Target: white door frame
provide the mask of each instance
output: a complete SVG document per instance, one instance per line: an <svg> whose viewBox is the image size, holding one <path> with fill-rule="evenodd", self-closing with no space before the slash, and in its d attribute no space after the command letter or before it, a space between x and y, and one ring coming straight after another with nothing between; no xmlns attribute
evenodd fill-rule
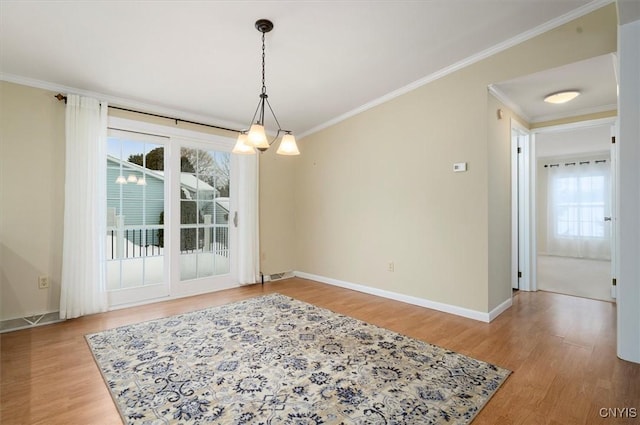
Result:
<svg viewBox="0 0 640 425"><path fill-rule="evenodd" d="M583 121L559 125L538 128L530 130L530 148L528 152L528 158L524 157L529 166L528 183L525 177L525 184L529 184L528 195L524 201L530 205L525 206L525 212L528 212L530 216L528 221L529 225L526 231L530 236L527 243L529 252L528 258L531 272L530 275L529 288L524 290L537 291L537 281L536 277L537 261L537 248L536 233L537 229L536 188L536 157L535 153L536 141L536 134L549 133L567 130L600 126L606 125L610 125L612 134L615 135L617 131L617 117L612 117ZM617 209L616 202L618 190L618 179L612 178L613 185L612 190L613 201L611 205L612 229L612 276L617 276L617 260L616 255L617 249L614 245L618 239L613 235L616 231L615 223L617 219ZM616 176L618 172L618 165L614 158L611 163L611 175Z"/></svg>
<svg viewBox="0 0 640 425"><path fill-rule="evenodd" d="M532 280L532 275L535 271L535 259L532 267L530 251L530 246L536 246L534 241L532 245L531 238L536 234L531 232L531 222L530 207L531 173L530 160L532 147L529 130L516 120L511 118L511 148L512 200L512 258L511 287L525 291L529 291Z"/></svg>
<svg viewBox="0 0 640 425"><path fill-rule="evenodd" d="M616 282L619 275L619 257L618 253L619 245L619 228L618 223L619 199L618 152L618 143L612 143L610 147L610 161L611 165L610 174L610 185L611 191L610 195L611 251L611 275L612 279L611 286L611 298L617 299L617 289ZM611 135L613 141L619 141L617 119L611 126Z"/></svg>
<svg viewBox="0 0 640 425"><path fill-rule="evenodd" d="M110 128L168 138L165 148L166 161L170 162L169 169L164 171L171 173L173 184L165 186L165 197L170 199L165 212L165 223L172 223L165 227L165 235L166 253L164 274L169 286L169 293L162 298L150 298L141 296L141 300L124 301L120 299L113 299L108 308L115 309L156 302L162 299L173 299L235 287L239 286L237 276L237 270L238 244L234 243L230 246L232 260L230 273L219 278L214 277L195 280L184 284L180 280L180 271L179 256L175 253L179 248L179 219L180 203L179 189L180 172L179 167L180 147L184 145L230 152L236 140L231 138L169 126L116 117L108 117L108 124ZM235 241L236 229L230 225L230 240ZM232 198L231 211L237 210L236 199ZM231 181L232 187L235 179L233 175Z"/></svg>

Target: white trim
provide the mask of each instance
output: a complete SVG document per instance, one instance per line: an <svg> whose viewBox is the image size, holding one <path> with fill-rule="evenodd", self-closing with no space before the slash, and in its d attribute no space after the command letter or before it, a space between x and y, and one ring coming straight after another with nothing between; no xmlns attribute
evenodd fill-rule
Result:
<svg viewBox="0 0 640 425"><path fill-rule="evenodd" d="M531 118L523 111L519 105L514 102L503 92L499 88L493 84L490 84L488 87L489 92L497 99L516 114L527 122L531 122Z"/></svg>
<svg viewBox="0 0 640 425"><path fill-rule="evenodd" d="M233 130L246 127L246 123L244 124L230 121L218 120L213 121L210 116L197 114L171 108L159 106L143 102L93 91L80 89L63 85L16 75L5 73L0 73L0 81L4 81L45 90L56 91L65 94L69 93L92 97L108 102L109 106L116 106L130 109L142 112L147 112L161 115L170 116L185 120L197 122L214 126L225 127Z"/></svg>
<svg viewBox="0 0 640 425"><path fill-rule="evenodd" d="M611 125L616 123L618 118L616 115L611 117L601 118L597 119L580 121L564 124L549 126L534 128L529 130L532 134L543 133L553 133L578 129L582 129L592 127L597 127L605 125Z"/></svg>
<svg viewBox="0 0 640 425"><path fill-rule="evenodd" d="M503 302L495 308L488 313L489 317L488 323L492 321L505 311L511 307L513 303L512 301L512 297L509 297L508 299Z"/></svg>
<svg viewBox="0 0 640 425"><path fill-rule="evenodd" d="M513 118L510 123L511 167L511 256L511 289L519 289L519 279L518 275L519 267L519 215L518 193L519 189L519 169L518 165L519 161L519 157L518 150L519 146L518 137L514 137Z"/></svg>
<svg viewBox="0 0 640 425"><path fill-rule="evenodd" d="M535 205L535 192L531 191L532 174L535 170L531 165L531 157L535 158L533 150L531 132L517 120L512 118L510 122L511 134L511 140L512 192L512 289L515 282L520 290L527 291L535 291L535 275L536 265L534 256L531 249L533 243L535 226L533 222L534 218L531 205ZM521 279L516 276L518 271L522 272ZM516 153L519 146L522 153Z"/></svg>
<svg viewBox="0 0 640 425"><path fill-rule="evenodd" d="M617 287L613 285L613 279L617 279L619 275L619 257L618 253L619 229L618 221L619 199L619 172L618 163L619 153L619 143L612 143L609 150L610 170L610 186L611 190L610 199L611 235L611 286L610 290L612 299L617 299ZM618 121L610 125L611 135L615 140L619 140L618 133Z"/></svg>
<svg viewBox="0 0 640 425"><path fill-rule="evenodd" d="M488 313L469 309L453 305L442 303L421 298L353 283L331 278L298 271L294 271L294 276L348 289L402 302L443 312L479 321L488 323L512 305L512 301L510 298Z"/></svg>
<svg viewBox="0 0 640 425"><path fill-rule="evenodd" d="M618 226L617 255L619 267L617 293L617 356L624 360L640 363L640 261L640 245L638 235L640 231L640 195L637 190L640 180L640 171L637 166L640 159L640 126L638 122L640 111L640 20L618 26L618 45L620 82L619 111L619 119L617 147L618 151Z"/></svg>
<svg viewBox="0 0 640 425"><path fill-rule="evenodd" d="M365 111L377 106L455 72L535 37L594 11L613 2L615 0L595 0L568 13L551 20L530 30L520 34L444 68L369 102L310 129L301 133L298 137L300 139L329 127Z"/></svg>
<svg viewBox="0 0 640 425"><path fill-rule="evenodd" d="M416 89L505 50L535 37L594 11L615 1L616 0L594 0L578 8L473 55L415 81L325 122L301 133L298 137L300 139L324 129ZM222 120L213 122L210 116L201 115L159 106L115 96L92 91L79 89L54 83L16 75L8 73L0 73L0 80L38 88L65 93L72 93L96 98L106 101L111 105L118 106L164 115L170 115L187 120L195 121L213 125L244 129L246 124Z"/></svg>
<svg viewBox="0 0 640 425"><path fill-rule="evenodd" d="M152 298L129 303L123 303L109 306L108 311L115 311L128 308L141 306L158 303L191 297L200 295L204 295L235 288L239 288L241 286L237 284L226 284L223 286L217 287L213 290L195 291L192 293L181 293L174 295Z"/></svg>
<svg viewBox="0 0 640 425"><path fill-rule="evenodd" d="M573 117L578 117L584 115L607 112L617 111L617 104L609 104L607 105L603 105L571 111L563 114L555 114L536 116L531 118L530 123L532 124L561 119Z"/></svg>

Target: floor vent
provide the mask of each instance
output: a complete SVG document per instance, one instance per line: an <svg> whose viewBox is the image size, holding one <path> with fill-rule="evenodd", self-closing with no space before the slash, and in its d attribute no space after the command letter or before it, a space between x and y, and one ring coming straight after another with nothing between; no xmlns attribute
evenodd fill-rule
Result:
<svg viewBox="0 0 640 425"><path fill-rule="evenodd" d="M59 312L52 312L43 314L0 321L0 333L8 332L23 329L64 321L59 318Z"/></svg>
<svg viewBox="0 0 640 425"><path fill-rule="evenodd" d="M289 278L293 277L293 272L281 272L279 273L275 273L267 275L265 275L265 282L270 282Z"/></svg>

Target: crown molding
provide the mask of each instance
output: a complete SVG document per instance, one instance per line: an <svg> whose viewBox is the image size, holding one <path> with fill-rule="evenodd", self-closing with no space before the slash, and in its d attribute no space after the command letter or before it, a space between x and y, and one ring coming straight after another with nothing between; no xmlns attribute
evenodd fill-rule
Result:
<svg viewBox="0 0 640 425"><path fill-rule="evenodd" d="M607 104L609 105L604 105L576 110L561 114L554 114L544 115L532 117L530 124L537 124L543 122L551 121L580 116L605 112L617 111L617 104Z"/></svg>
<svg viewBox="0 0 640 425"><path fill-rule="evenodd" d="M575 19L585 15L611 3L616 0L594 0L568 13L551 20L532 29L433 73L338 116L308 130L301 133L298 137L300 139L334 125L347 119L439 79L548 31ZM223 120L212 120L211 117L125 98L44 81L7 73L0 73L0 80L46 90L77 94L97 98L113 105L161 115L170 115L179 118L219 126L234 128L244 128L245 124Z"/></svg>
<svg viewBox="0 0 640 425"><path fill-rule="evenodd" d="M180 119L229 128L243 128L247 125L234 122L221 120L213 120L208 116L192 113L133 100L120 97L92 91L80 89L55 83L30 78L6 73L0 73L0 81L4 81L17 84L65 94L75 94L94 98L106 101L108 105L116 106L134 110L135 111L144 112L167 116L171 116Z"/></svg>
<svg viewBox="0 0 640 425"><path fill-rule="evenodd" d="M513 101L502 91L498 87L493 84L488 86L489 92L497 99L510 109L520 117L526 121L531 122L532 120L522 109L520 106Z"/></svg>
<svg viewBox="0 0 640 425"><path fill-rule="evenodd" d="M594 0L566 14L562 15L532 29L524 32L478 53L424 77L385 95L373 100L310 129L300 134L299 139L308 136L391 100L441 78L505 50L535 37L614 2L616 0Z"/></svg>

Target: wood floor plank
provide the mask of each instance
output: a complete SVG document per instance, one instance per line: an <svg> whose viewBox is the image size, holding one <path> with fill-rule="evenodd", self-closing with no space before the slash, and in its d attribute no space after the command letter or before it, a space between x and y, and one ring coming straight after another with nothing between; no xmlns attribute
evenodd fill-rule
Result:
<svg viewBox="0 0 640 425"><path fill-rule="evenodd" d="M411 336L509 369L514 372L476 418L473 425L629 424L640 423L639 417L602 418L601 408L635 408L640 416L640 365L622 361L615 356L615 304L541 292L521 293L514 297L513 307L489 324L303 279L293 278L260 286L256 285L89 316L64 322L0 335L0 423L4 425L39 424L55 425L92 424L101 425L120 424L121 420L84 339L85 334L125 325L237 301L265 293L277 292Z"/></svg>

